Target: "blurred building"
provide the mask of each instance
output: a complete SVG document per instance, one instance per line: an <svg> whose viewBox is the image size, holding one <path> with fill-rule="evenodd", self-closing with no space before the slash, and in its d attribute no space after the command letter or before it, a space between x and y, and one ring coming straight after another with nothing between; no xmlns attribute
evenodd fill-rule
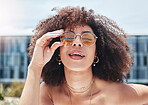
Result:
<svg viewBox="0 0 148 105"><path fill-rule="evenodd" d="M28 53L27 49L29 45L31 36L0 36L0 82L11 82L16 78L17 78L21 81L24 81L26 77L27 69L27 67L29 63Z"/></svg>
<svg viewBox="0 0 148 105"><path fill-rule="evenodd" d="M17 78L21 81L24 81L26 78L28 66L30 60L31 59L27 57L28 53L27 49L29 45L31 37L32 36L1 36L0 39L0 82L11 82L16 78ZM133 48L134 49L134 53L133 54L135 63L134 63L132 68L130 68L130 73L126 76L130 79L128 79L129 82L138 83L142 83L147 84L148 82L148 42L148 35L132 35L132 36L127 39L127 40Z"/></svg>
<svg viewBox="0 0 148 105"><path fill-rule="evenodd" d="M135 63L134 63L132 68L130 69L130 73L131 74L127 75L129 79L128 80L129 82L140 83L148 84L148 35L132 35L132 36L127 39L127 40L129 43L131 47L133 47L134 50L133 55L134 56L133 59Z"/></svg>

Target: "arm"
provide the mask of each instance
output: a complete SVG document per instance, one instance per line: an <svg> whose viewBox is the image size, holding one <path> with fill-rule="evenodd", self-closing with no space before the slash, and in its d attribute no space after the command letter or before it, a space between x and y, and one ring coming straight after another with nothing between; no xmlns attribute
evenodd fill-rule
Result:
<svg viewBox="0 0 148 105"><path fill-rule="evenodd" d="M35 74L34 70L28 68L28 72L26 81L21 97L19 103L19 105L38 105L39 101L39 95L40 87L39 89L40 83L40 74L36 72Z"/></svg>
<svg viewBox="0 0 148 105"><path fill-rule="evenodd" d="M26 82L20 99L19 104L20 105L39 105L40 99L40 81L42 70L44 66L47 62L49 62L52 57L52 56L57 48L63 45L61 42L54 42L50 48L48 46L50 42L53 38L59 37L63 32L62 30L58 30L58 31L49 32L42 36L41 38L37 39L36 44L34 49L33 54L31 61L31 62L28 67L28 72Z"/></svg>

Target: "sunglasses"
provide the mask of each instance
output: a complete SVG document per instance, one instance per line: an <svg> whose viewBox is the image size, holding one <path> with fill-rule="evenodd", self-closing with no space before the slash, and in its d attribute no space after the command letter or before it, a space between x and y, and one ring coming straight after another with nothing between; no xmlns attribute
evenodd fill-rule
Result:
<svg viewBox="0 0 148 105"><path fill-rule="evenodd" d="M64 44L68 45L72 45L74 40L75 40L76 36L80 36L81 37L81 41L83 44L83 45L87 46L91 46L95 44L96 40L98 37L94 34L90 33L92 32L86 31L85 31L81 34L75 34L74 32L68 31L66 32L64 32L62 36L61 35L60 39L63 43Z"/></svg>

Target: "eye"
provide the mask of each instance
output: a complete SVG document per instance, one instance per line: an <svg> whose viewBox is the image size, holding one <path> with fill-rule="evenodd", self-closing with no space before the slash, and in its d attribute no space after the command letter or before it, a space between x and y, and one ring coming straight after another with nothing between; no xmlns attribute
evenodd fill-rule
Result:
<svg viewBox="0 0 148 105"><path fill-rule="evenodd" d="M72 38L68 37L70 38L64 38L64 39L68 40L71 39L75 39L73 38Z"/></svg>
<svg viewBox="0 0 148 105"><path fill-rule="evenodd" d="M89 38L82 38L82 40L86 40L91 41L93 40Z"/></svg>

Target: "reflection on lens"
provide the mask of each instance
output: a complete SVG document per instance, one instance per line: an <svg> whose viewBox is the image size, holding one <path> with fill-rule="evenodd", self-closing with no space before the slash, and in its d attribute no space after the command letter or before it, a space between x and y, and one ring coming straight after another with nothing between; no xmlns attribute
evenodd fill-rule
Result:
<svg viewBox="0 0 148 105"><path fill-rule="evenodd" d="M70 45L72 44L72 41L65 41L64 39L63 44Z"/></svg>
<svg viewBox="0 0 148 105"><path fill-rule="evenodd" d="M73 43L74 38L74 34L71 32L65 32L61 37L61 42L62 40L63 44L69 45Z"/></svg>
<svg viewBox="0 0 148 105"><path fill-rule="evenodd" d="M95 43L95 38L93 34L89 33L84 33L82 36L82 43L86 45L87 46L89 46Z"/></svg>

